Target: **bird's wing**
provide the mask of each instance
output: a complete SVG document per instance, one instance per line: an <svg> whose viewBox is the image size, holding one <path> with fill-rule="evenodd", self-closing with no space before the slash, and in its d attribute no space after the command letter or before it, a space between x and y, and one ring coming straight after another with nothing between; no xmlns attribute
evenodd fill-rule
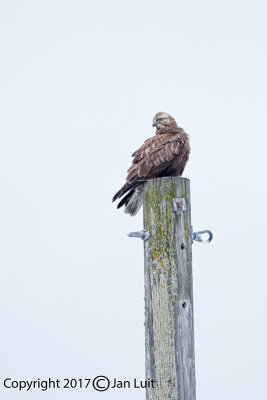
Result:
<svg viewBox="0 0 267 400"><path fill-rule="evenodd" d="M145 141L145 143L136 151L131 155L134 156L131 167L127 170L128 174L126 182L118 192L113 196L113 201L121 197L130 190L132 190L143 182L149 179L155 178L160 176L164 176L165 170L172 165L176 157L180 158L182 163L182 142L179 134L165 134L163 135L156 135Z"/></svg>
<svg viewBox="0 0 267 400"><path fill-rule="evenodd" d="M127 182L132 184L132 183L141 179L150 179L156 177L166 169L171 163L176 156L180 153L181 149L181 143L180 139L178 135L156 135L149 139L136 151L132 155L134 158L131 166L128 170Z"/></svg>

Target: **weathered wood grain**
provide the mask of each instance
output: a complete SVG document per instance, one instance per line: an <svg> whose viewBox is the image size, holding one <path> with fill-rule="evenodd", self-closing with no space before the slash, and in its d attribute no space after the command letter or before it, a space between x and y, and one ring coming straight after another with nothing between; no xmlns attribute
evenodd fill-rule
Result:
<svg viewBox="0 0 267 400"><path fill-rule="evenodd" d="M144 243L145 257L145 324L146 346L146 379L155 379L156 387L147 389L146 396L147 400L195 400L195 368L194 345L193 308L191 233L190 184L189 179L178 177L168 177L150 180L145 184L144 199L144 229L149 229L149 239ZM173 198L183 197L186 204L186 211L174 212L173 207Z"/></svg>

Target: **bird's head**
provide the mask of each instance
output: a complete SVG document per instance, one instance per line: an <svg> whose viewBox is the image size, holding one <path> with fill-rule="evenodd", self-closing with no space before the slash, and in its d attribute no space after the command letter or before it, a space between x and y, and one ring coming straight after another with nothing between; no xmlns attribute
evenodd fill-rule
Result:
<svg viewBox="0 0 267 400"><path fill-rule="evenodd" d="M176 121L175 120L172 116L165 112L159 112L154 116L153 120L152 127L157 127L155 128L160 129L166 127L177 127Z"/></svg>

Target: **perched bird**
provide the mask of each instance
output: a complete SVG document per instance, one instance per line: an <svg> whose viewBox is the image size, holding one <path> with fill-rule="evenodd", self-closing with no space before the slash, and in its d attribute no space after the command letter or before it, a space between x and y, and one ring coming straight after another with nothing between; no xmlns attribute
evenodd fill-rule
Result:
<svg viewBox="0 0 267 400"><path fill-rule="evenodd" d="M137 214L143 202L143 198L144 182L150 179L160 177L177 176L181 176L189 157L190 149L190 145L188 136L181 127L177 126L175 119L167 113L163 112L158 112L153 119L152 127L156 127L156 135L146 140L140 148L132 154L133 159L132 164L128 171L126 182L118 192L113 196L113 201L124 196L117 206L119 208L125 205L125 213L129 214L133 216Z"/></svg>

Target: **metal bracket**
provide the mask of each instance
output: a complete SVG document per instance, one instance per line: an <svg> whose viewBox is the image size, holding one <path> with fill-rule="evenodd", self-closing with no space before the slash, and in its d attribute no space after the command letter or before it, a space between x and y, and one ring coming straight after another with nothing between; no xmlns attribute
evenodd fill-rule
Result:
<svg viewBox="0 0 267 400"><path fill-rule="evenodd" d="M140 238L144 241L148 240L149 236L149 232L146 228L146 230L136 231L138 232L132 232L127 234L128 237L135 237Z"/></svg>
<svg viewBox="0 0 267 400"><path fill-rule="evenodd" d="M197 241L205 244L210 243L213 238L213 233L209 230L203 230L201 231L200 231L192 233L192 239L195 241ZM202 236L206 234L208 234L208 238L206 239L205 240Z"/></svg>
<svg viewBox="0 0 267 400"><path fill-rule="evenodd" d="M173 208L175 212L179 212L184 211L182 212L186 211L186 204L184 198L173 198Z"/></svg>

